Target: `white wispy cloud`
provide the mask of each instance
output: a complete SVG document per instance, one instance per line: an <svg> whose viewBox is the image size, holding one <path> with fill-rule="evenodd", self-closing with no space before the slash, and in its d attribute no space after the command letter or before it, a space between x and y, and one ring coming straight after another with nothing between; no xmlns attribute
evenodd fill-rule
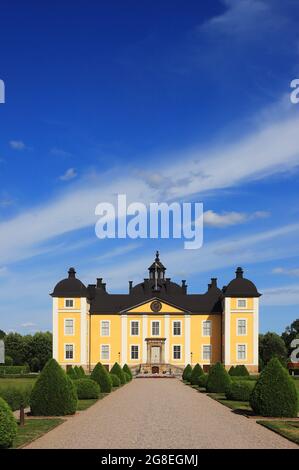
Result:
<svg viewBox="0 0 299 470"><path fill-rule="evenodd" d="M58 178L62 181L68 181L74 179L77 175L77 173L75 169L73 168L68 168L65 173Z"/></svg>
<svg viewBox="0 0 299 470"><path fill-rule="evenodd" d="M205 225L214 227L218 227L220 228L247 222L256 219L265 218L270 215L268 211L257 211L251 214L246 214L246 213L231 211L233 212L224 212L220 214L213 211L214 210L209 210L204 213L203 221Z"/></svg>
<svg viewBox="0 0 299 470"><path fill-rule="evenodd" d="M276 268L275 268L271 271L275 274L283 274L291 276L295 276L295 277L299 276L299 268L288 268L278 267Z"/></svg>
<svg viewBox="0 0 299 470"><path fill-rule="evenodd" d="M30 328L36 326L36 324L32 322L27 322L23 323L19 326L26 328Z"/></svg>
<svg viewBox="0 0 299 470"><path fill-rule="evenodd" d="M294 284L285 286L269 288L262 289L263 295L261 298L262 305L282 306L293 305L299 305L299 284Z"/></svg>
<svg viewBox="0 0 299 470"><path fill-rule="evenodd" d="M19 140L11 140L9 143L10 147L15 150L24 150L26 147L25 143L23 141Z"/></svg>
<svg viewBox="0 0 299 470"><path fill-rule="evenodd" d="M60 157L70 157L72 155L71 153L60 148L54 147L50 150L50 154Z"/></svg>

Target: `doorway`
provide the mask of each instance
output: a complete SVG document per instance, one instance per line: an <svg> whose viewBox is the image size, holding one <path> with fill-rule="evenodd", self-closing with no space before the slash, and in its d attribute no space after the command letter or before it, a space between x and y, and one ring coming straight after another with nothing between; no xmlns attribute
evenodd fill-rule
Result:
<svg viewBox="0 0 299 470"><path fill-rule="evenodd" d="M152 374L159 374L159 367L157 366L153 366L152 369Z"/></svg>
<svg viewBox="0 0 299 470"><path fill-rule="evenodd" d="M151 349L151 362L157 364L161 363L160 362L160 346L152 346Z"/></svg>

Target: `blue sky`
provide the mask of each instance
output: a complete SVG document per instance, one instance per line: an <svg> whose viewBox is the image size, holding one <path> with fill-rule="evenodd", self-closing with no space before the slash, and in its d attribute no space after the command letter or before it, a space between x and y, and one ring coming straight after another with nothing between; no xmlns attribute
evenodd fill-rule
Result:
<svg viewBox="0 0 299 470"><path fill-rule="evenodd" d="M160 250L168 275L178 281L186 277L190 292L204 292L211 276L216 276L221 287L233 279L236 266L241 265L263 294L261 301L261 331L281 331L299 316L299 224L298 220L299 106L290 103L290 81L299 77L299 3L294 0L229 0L202 2L194 1L77 1L44 2L4 0L1 4L0 54L0 77L6 84L6 103L0 106L0 328L23 333L51 329L51 299L48 295L57 281L64 277L68 267L74 265L82 282L90 283L103 276L110 292L127 292L128 280L142 281L156 249ZM205 214L204 245L200 250L184 250L181 240L98 240L95 235L95 207L98 202L114 200L116 193L127 193L129 201L203 201Z"/></svg>

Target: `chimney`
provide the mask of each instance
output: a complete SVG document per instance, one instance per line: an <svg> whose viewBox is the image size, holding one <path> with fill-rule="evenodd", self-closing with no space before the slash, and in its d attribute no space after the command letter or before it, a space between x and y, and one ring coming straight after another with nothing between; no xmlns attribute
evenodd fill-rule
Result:
<svg viewBox="0 0 299 470"><path fill-rule="evenodd" d="M182 280L182 286L181 286L183 290L184 294L187 294L187 289L186 280Z"/></svg>
<svg viewBox="0 0 299 470"><path fill-rule="evenodd" d="M129 281L129 293L131 293L133 285L133 281Z"/></svg>
<svg viewBox="0 0 299 470"><path fill-rule="evenodd" d="M211 287L217 287L217 278L211 278Z"/></svg>
<svg viewBox="0 0 299 470"><path fill-rule="evenodd" d="M102 286L102 278L97 278L97 285L96 283L97 288L101 288Z"/></svg>
<svg viewBox="0 0 299 470"><path fill-rule="evenodd" d="M240 267L238 267L235 273L236 273L236 278L243 278L243 269Z"/></svg>

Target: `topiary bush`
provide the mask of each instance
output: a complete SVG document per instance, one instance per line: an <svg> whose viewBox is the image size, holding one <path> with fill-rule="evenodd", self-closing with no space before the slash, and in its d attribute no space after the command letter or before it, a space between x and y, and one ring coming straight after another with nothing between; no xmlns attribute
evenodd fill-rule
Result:
<svg viewBox="0 0 299 470"><path fill-rule="evenodd" d="M10 407L12 411L19 410L21 406L28 407L30 402L30 396L32 391L33 385L23 386L22 387L14 385L7 385L9 386L0 387L0 397L6 401Z"/></svg>
<svg viewBox="0 0 299 470"><path fill-rule="evenodd" d="M101 392L106 393L110 393L112 389L112 380L106 368L100 363L98 363L93 370L91 374L90 378L95 381L100 385Z"/></svg>
<svg viewBox="0 0 299 470"><path fill-rule="evenodd" d="M298 407L298 398L295 385L293 380L289 375L286 369L283 367L278 359L274 357L270 360L261 373L250 397L250 404L255 413L262 416L279 417L297 417Z"/></svg>
<svg viewBox="0 0 299 470"><path fill-rule="evenodd" d="M77 408L77 395L75 386L73 382L56 361L55 359L50 359L46 364L39 376L32 390L30 401L31 410L33 415L48 416L56 416L74 414Z"/></svg>
<svg viewBox="0 0 299 470"><path fill-rule="evenodd" d="M112 385L115 389L115 387L119 387L121 384L119 377L117 375L113 374L110 373L110 376L112 380Z"/></svg>
<svg viewBox="0 0 299 470"><path fill-rule="evenodd" d="M100 394L100 386L98 383L91 379L84 378L80 378L80 379L73 380L76 388L78 399L95 399L99 398Z"/></svg>
<svg viewBox="0 0 299 470"><path fill-rule="evenodd" d="M79 367L80 373L81 378L87 377L86 376L85 372L82 366Z"/></svg>
<svg viewBox="0 0 299 470"><path fill-rule="evenodd" d="M72 367L68 367L66 372L69 377L73 380L76 380L78 378L75 369L71 366Z"/></svg>
<svg viewBox="0 0 299 470"><path fill-rule="evenodd" d="M123 371L128 374L129 374L130 378L131 381L133 377L131 370L126 363L123 367Z"/></svg>
<svg viewBox="0 0 299 470"><path fill-rule="evenodd" d="M198 386L204 388L206 388L206 386L208 378L208 374L202 374L198 379Z"/></svg>
<svg viewBox="0 0 299 470"><path fill-rule="evenodd" d="M132 380L130 375L128 373L124 372L126 383L130 382Z"/></svg>
<svg viewBox="0 0 299 470"><path fill-rule="evenodd" d="M82 377L80 368L76 365L75 367L74 365L74 372L76 376L77 380L78 379Z"/></svg>
<svg viewBox="0 0 299 470"><path fill-rule="evenodd" d="M227 399L230 400L245 401L249 401L250 397L251 394L255 385L256 384L252 381L240 380L242 381L235 381L233 382L226 388L225 393Z"/></svg>
<svg viewBox="0 0 299 470"><path fill-rule="evenodd" d="M121 382L121 384L125 384L126 383L126 379L124 371L122 369L118 363L116 362L113 366L110 372L118 376Z"/></svg>
<svg viewBox="0 0 299 470"><path fill-rule="evenodd" d="M191 384L194 385L199 385L199 379L202 374L203 376L203 370L201 366L197 363L194 367L191 373L190 380Z"/></svg>
<svg viewBox="0 0 299 470"><path fill-rule="evenodd" d="M238 365L235 367L234 374L232 375L236 376L241 377L249 377L249 373L245 365Z"/></svg>
<svg viewBox="0 0 299 470"><path fill-rule="evenodd" d="M182 378L185 382L186 381L190 382L191 378L192 368L190 364L188 364L185 368L182 375Z"/></svg>
<svg viewBox="0 0 299 470"><path fill-rule="evenodd" d="M226 389L231 382L231 379L224 367L222 363L218 362L212 366L209 372L206 387L207 391L213 393L224 393Z"/></svg>
<svg viewBox="0 0 299 470"><path fill-rule="evenodd" d="M29 372L29 366L27 365L20 366L16 365L15 366L13 365L3 365L5 366L0 366L0 376L2 375L21 374L25 374Z"/></svg>
<svg viewBox="0 0 299 470"><path fill-rule="evenodd" d="M231 366L228 372L228 373L230 376L234 376L235 375L234 371L235 373L235 367L233 366Z"/></svg>
<svg viewBox="0 0 299 470"><path fill-rule="evenodd" d="M17 424L12 412L8 404L0 397L0 449L12 447L13 441L17 434Z"/></svg>

